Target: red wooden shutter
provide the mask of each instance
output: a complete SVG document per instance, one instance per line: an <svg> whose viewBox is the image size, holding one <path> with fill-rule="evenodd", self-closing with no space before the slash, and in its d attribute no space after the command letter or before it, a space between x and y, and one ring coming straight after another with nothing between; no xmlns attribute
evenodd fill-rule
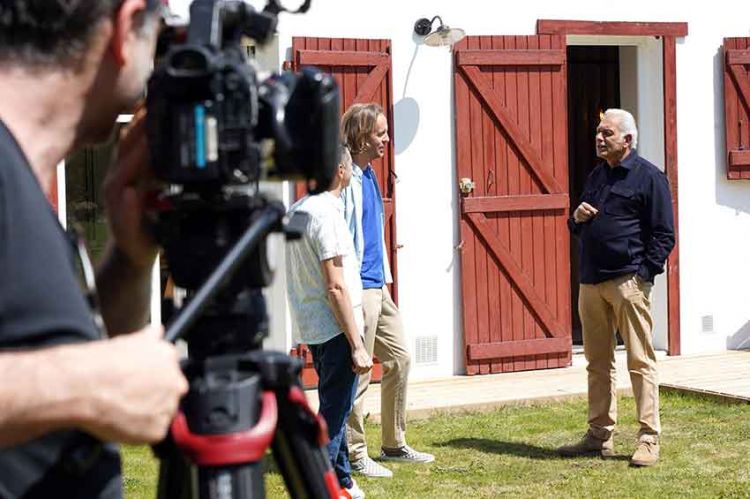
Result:
<svg viewBox="0 0 750 499"><path fill-rule="evenodd" d="M746 37L724 39L724 91L727 167L727 175L729 179L750 179L750 78L747 73L750 66L750 38Z"/></svg>
<svg viewBox="0 0 750 499"><path fill-rule="evenodd" d="M566 225L568 210L566 51L564 40L556 35L467 37L454 47L454 71L458 178L471 178L475 184L475 191L462 195L460 222L461 227L463 318L467 374L481 374L565 366L570 363L571 347L569 259L569 237Z"/></svg>
<svg viewBox="0 0 750 499"><path fill-rule="evenodd" d="M393 99L391 65L391 40L294 37L292 43L292 68L296 70L304 66L314 66L333 75L339 85L341 100L341 115L351 104L358 103L376 102L381 105L386 115L391 139L393 135ZM372 166L376 174L383 199L385 214L385 235L389 260L394 281L390 288L394 301L398 302L397 275L397 260L395 204L395 180L393 144L391 140L383 158L374 162ZM306 386L316 385L317 381L308 353L303 378ZM379 381L381 377L381 367L379 363L373 367L373 381ZM297 197L304 195L304 187L297 186Z"/></svg>

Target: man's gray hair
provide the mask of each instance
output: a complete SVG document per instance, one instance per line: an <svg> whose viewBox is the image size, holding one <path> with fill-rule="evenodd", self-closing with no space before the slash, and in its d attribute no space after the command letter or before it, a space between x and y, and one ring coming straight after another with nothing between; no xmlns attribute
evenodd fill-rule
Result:
<svg viewBox="0 0 750 499"><path fill-rule="evenodd" d="M340 144L339 148L340 164L345 164L352 161L352 156L350 150L348 146L344 144Z"/></svg>
<svg viewBox="0 0 750 499"><path fill-rule="evenodd" d="M631 149L636 149L638 140L638 132L633 115L627 110L613 108L605 110L604 117L614 119L618 124L619 129L622 134L631 136Z"/></svg>

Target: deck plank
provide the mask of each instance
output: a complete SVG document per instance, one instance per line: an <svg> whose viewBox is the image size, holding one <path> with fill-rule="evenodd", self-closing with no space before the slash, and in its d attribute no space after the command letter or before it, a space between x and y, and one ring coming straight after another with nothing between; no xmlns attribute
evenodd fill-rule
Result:
<svg viewBox="0 0 750 499"><path fill-rule="evenodd" d="M446 412L489 409L505 405L521 405L586 396L587 386L585 362L574 362L573 367L473 376L457 376L426 381L411 382L408 389L407 412L410 419L428 417L437 412ZM659 360L658 367L660 384L671 390L707 394L732 400L750 402L750 349L700 355L665 357ZM617 352L617 388L620 393L632 393L624 352ZM371 418L378 421L380 413L380 384L370 385L365 401L365 413L369 413ZM315 390L308 390L307 395L313 408L317 409L317 394Z"/></svg>

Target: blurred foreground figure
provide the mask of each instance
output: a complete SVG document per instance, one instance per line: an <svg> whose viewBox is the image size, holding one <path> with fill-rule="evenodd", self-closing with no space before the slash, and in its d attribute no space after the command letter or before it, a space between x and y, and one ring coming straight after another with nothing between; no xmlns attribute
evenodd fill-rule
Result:
<svg viewBox="0 0 750 499"><path fill-rule="evenodd" d="M0 3L0 157L0 381L0 497L42 497L117 498L122 496L118 447L101 442L151 443L163 438L187 384L180 371L176 349L163 340L161 327L147 327L150 274L158 248L142 229L142 189L149 173L142 113L136 114L132 125L121 138L118 156L105 181L104 194L112 241L95 276L79 243L66 235L44 194L53 190L57 164L78 147L108 138L119 113L133 111L151 70L159 23L160 0L10 0Z"/></svg>

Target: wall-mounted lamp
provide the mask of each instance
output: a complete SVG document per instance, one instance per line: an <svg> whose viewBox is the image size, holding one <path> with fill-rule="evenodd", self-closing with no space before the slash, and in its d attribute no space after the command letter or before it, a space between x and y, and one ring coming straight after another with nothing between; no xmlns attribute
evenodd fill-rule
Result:
<svg viewBox="0 0 750 499"><path fill-rule="evenodd" d="M426 18L421 18L416 21L414 25L414 32L420 36L424 36L424 43L429 46L448 46L452 45L463 38L465 34L464 30L457 28L451 28L444 24L440 16L435 16L430 20ZM437 18L440 22L439 27L432 33L432 25Z"/></svg>

